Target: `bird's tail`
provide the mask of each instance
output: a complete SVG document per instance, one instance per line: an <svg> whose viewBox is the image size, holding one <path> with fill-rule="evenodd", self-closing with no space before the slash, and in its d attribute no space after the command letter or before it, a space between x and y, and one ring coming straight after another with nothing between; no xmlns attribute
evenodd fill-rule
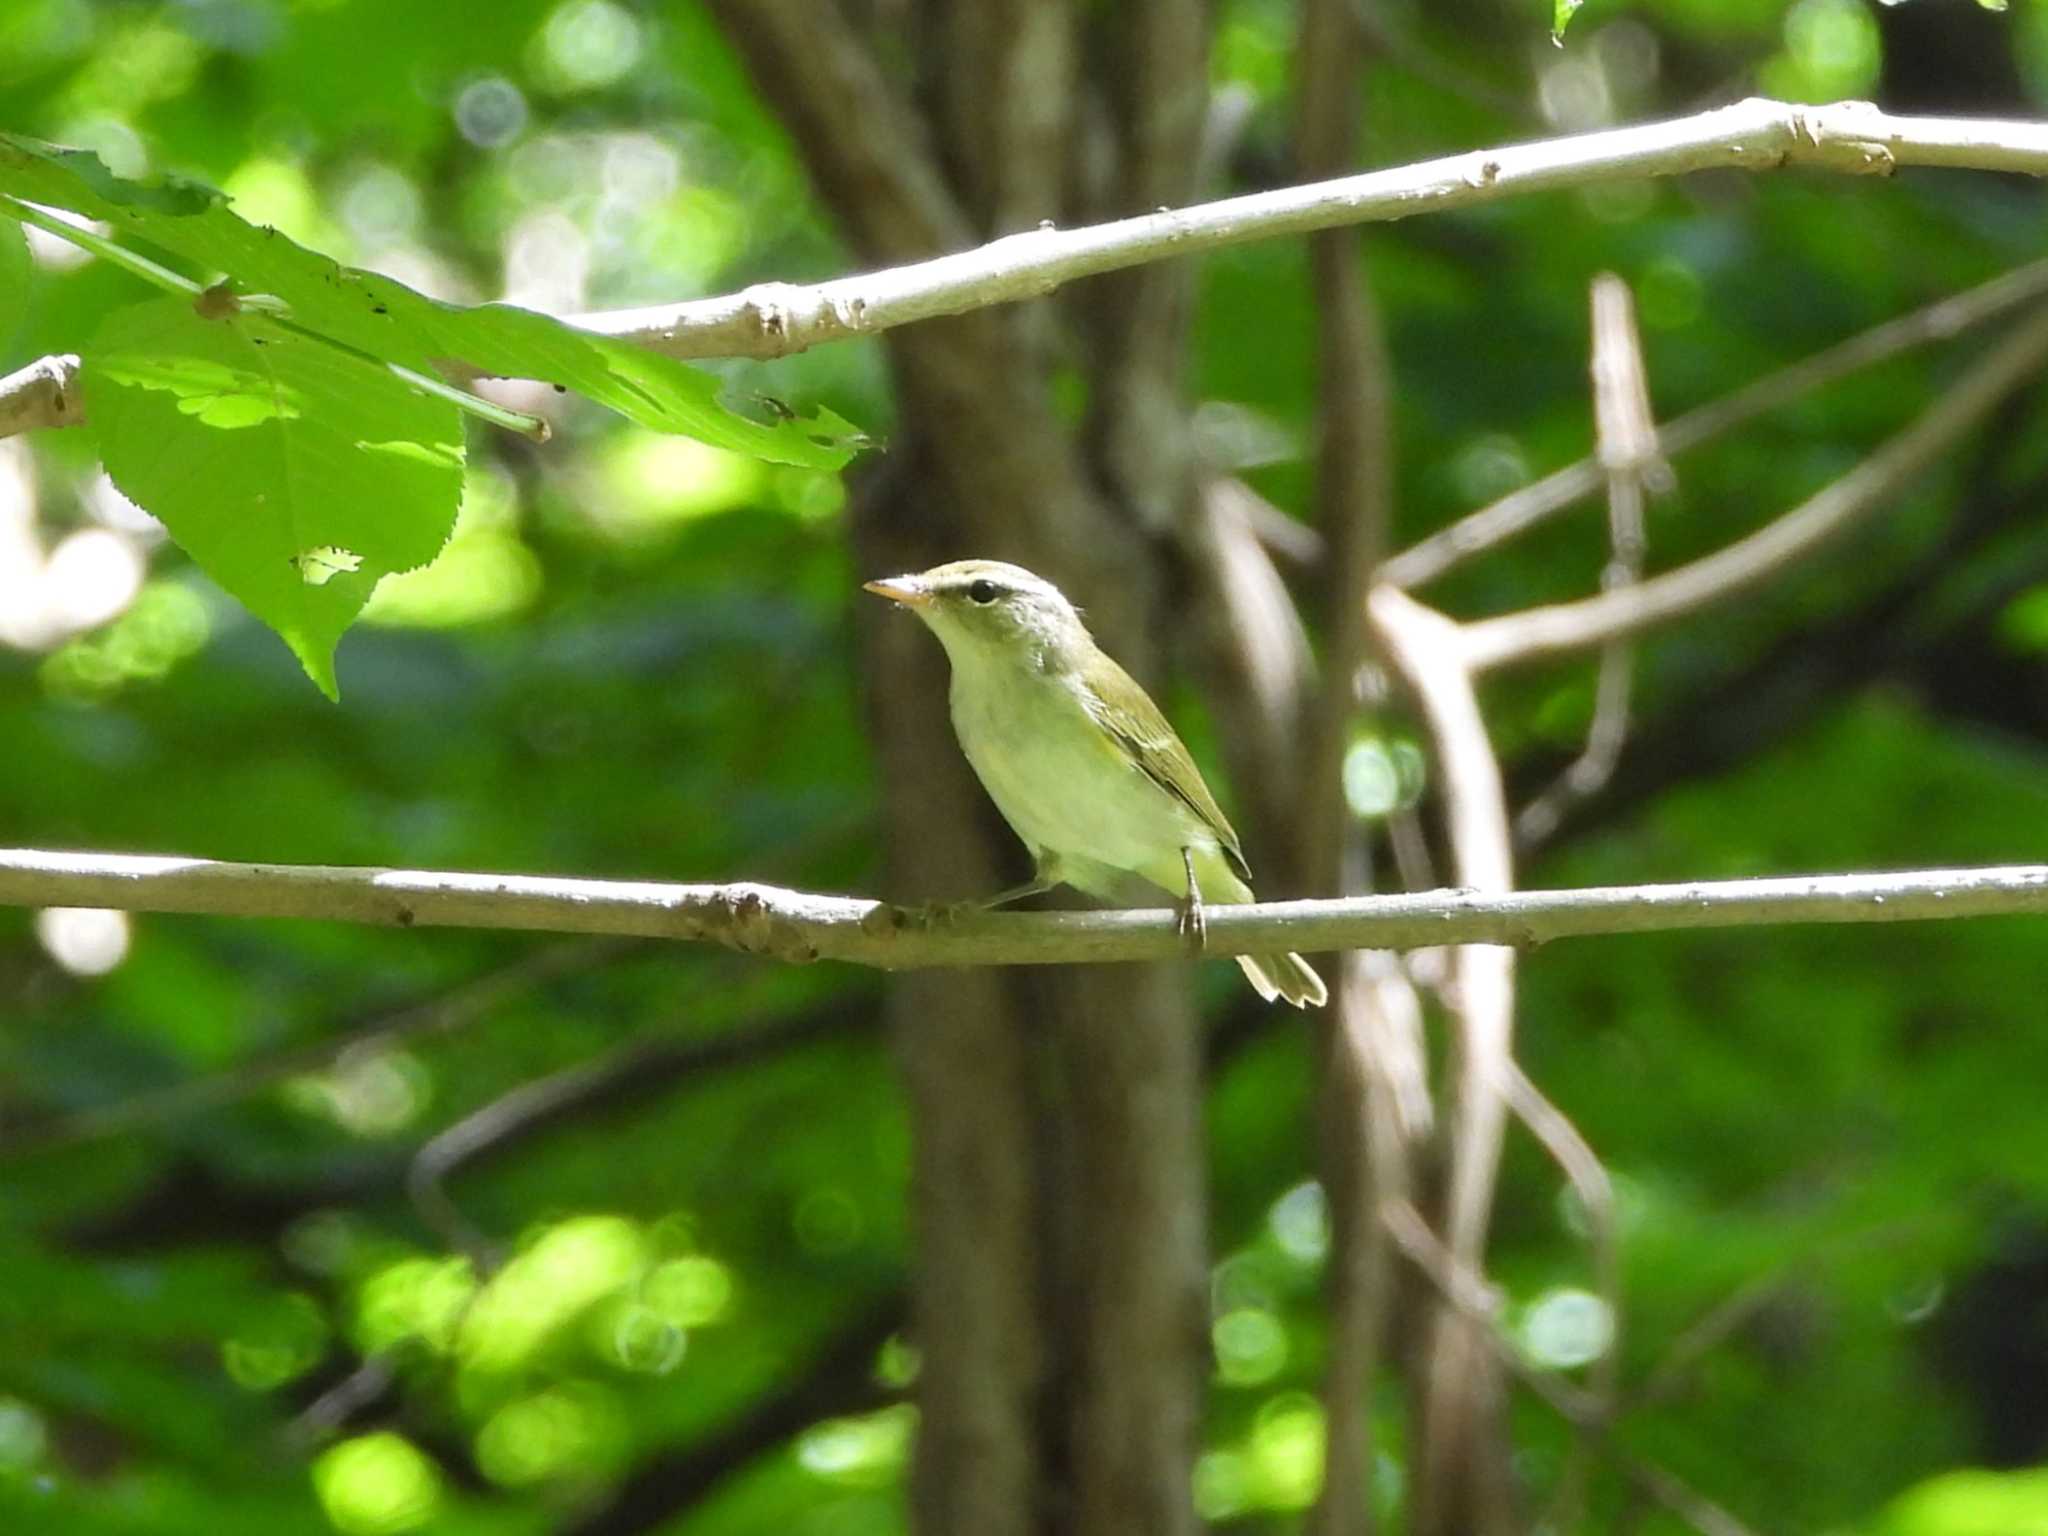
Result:
<svg viewBox="0 0 2048 1536"><path fill-rule="evenodd" d="M1290 953L1238 956L1238 963L1253 987L1265 1001L1284 1000L1297 1008L1320 1007L1327 1003L1327 989L1321 977L1299 954Z"/></svg>

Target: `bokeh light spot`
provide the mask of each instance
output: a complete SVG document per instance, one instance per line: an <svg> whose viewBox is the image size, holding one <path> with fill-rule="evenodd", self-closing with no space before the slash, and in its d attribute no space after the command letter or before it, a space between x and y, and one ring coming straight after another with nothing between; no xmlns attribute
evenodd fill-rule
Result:
<svg viewBox="0 0 2048 1536"><path fill-rule="evenodd" d="M1269 1228L1282 1251L1297 1262L1307 1265L1319 1264L1328 1252L1330 1224L1326 1198L1319 1181L1309 1180L1295 1186L1274 1202L1268 1216Z"/></svg>
<svg viewBox="0 0 2048 1536"><path fill-rule="evenodd" d="M62 907L42 909L35 918L35 932L39 943L56 963L76 976L101 976L117 968L130 950L131 920L127 912L107 909Z"/></svg>
<svg viewBox="0 0 2048 1536"><path fill-rule="evenodd" d="M395 1433L381 1432L344 1441L321 1454L311 1470L315 1489L331 1523L346 1536L390 1536L420 1527L433 1517L442 1495L439 1474L430 1460L408 1441Z"/></svg>
<svg viewBox="0 0 2048 1536"><path fill-rule="evenodd" d="M1325 1425L1321 1406L1306 1393L1290 1392L1274 1397L1260 1408L1249 1441L1249 1458L1254 1473L1258 1504L1281 1509L1307 1508L1320 1490L1324 1463Z"/></svg>
<svg viewBox="0 0 2048 1536"><path fill-rule="evenodd" d="M731 1270L718 1260L699 1254L664 1262L648 1272L641 1286L640 1299L647 1308L681 1328L699 1328L721 1321L731 1304L735 1288Z"/></svg>
<svg viewBox="0 0 2048 1536"><path fill-rule="evenodd" d="M616 1457L624 1437L620 1408L606 1391L590 1383L570 1382L504 1405L485 1424L476 1439L477 1462L487 1477L505 1486L520 1487L570 1474L591 1475Z"/></svg>
<svg viewBox="0 0 2048 1536"><path fill-rule="evenodd" d="M642 43L640 24L633 14L611 0L571 0L551 13L541 32L535 63L536 73L549 88L562 93L598 89L612 84L628 73L639 59Z"/></svg>
<svg viewBox="0 0 2048 1536"><path fill-rule="evenodd" d="M1605 1354L1614 1338L1614 1320L1606 1302L1584 1289L1561 1287L1548 1291L1529 1304L1523 1315L1518 1334L1523 1351L1535 1363L1553 1369L1568 1369L1583 1366Z"/></svg>
<svg viewBox="0 0 2048 1536"><path fill-rule="evenodd" d="M805 1432L798 1441L797 1460L805 1470L824 1480L847 1485L869 1487L888 1485L899 1477L906 1462L916 1422L915 1408L903 1403L865 1416L827 1421Z"/></svg>
<svg viewBox="0 0 2048 1536"><path fill-rule="evenodd" d="M454 115L458 130L467 141L481 148L492 149L503 146L518 136L528 121L528 110L524 96L514 84L500 76L490 75L473 81L463 87L456 97Z"/></svg>
<svg viewBox="0 0 2048 1536"><path fill-rule="evenodd" d="M1287 1362L1288 1348L1286 1330L1274 1313L1258 1308L1241 1308L1227 1313L1215 1322L1212 1331L1218 1374L1223 1381L1234 1386L1261 1385L1279 1374Z"/></svg>
<svg viewBox="0 0 2048 1536"><path fill-rule="evenodd" d="M547 1229L491 1280L468 1313L461 1327L460 1348L469 1366L486 1371L506 1371L525 1361L553 1334L636 1276L645 1259L645 1245L637 1226L623 1218L597 1215L572 1218Z"/></svg>

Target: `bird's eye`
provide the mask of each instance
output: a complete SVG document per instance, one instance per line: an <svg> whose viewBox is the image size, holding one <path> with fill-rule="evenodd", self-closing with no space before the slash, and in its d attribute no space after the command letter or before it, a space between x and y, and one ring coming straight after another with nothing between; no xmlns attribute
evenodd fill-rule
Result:
<svg viewBox="0 0 2048 1536"><path fill-rule="evenodd" d="M998 589L992 581L984 578L975 581L968 587L968 596L977 605L987 605L994 602L998 594Z"/></svg>

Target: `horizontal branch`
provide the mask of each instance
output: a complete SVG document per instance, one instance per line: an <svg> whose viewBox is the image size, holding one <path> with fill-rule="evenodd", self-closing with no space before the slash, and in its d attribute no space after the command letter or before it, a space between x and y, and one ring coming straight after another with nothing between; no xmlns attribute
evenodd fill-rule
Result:
<svg viewBox="0 0 2048 1536"><path fill-rule="evenodd" d="M189 858L0 849L0 905L87 906L154 912L326 920L404 927L453 927L624 935L710 943L789 962L829 959L886 968L1156 960L1186 953L1173 910L927 914L867 899L814 894L755 884L693 885L375 868L228 863ZM1292 950L1397 949L1465 943L1531 945L1573 936L1796 923L1867 923L2048 912L2048 864L2006 867L1498 893L1459 890L1210 908L1205 953L1217 956Z"/></svg>
<svg viewBox="0 0 2048 1536"><path fill-rule="evenodd" d="M76 382L81 360L74 354L53 354L37 360L0 380L0 440L34 429L69 427L84 421L83 398Z"/></svg>
<svg viewBox="0 0 2048 1536"><path fill-rule="evenodd" d="M1855 174L1885 174L1902 164L2048 174L2048 124L2005 120L1893 116L1858 101L1805 107L1756 98L1683 118L1484 150L1064 231L1045 225L950 255L811 285L770 282L713 298L567 317L586 330L630 340L676 358L777 357L919 321L1041 296L1081 278L1248 242L1452 209L1543 191L1715 169L1763 170L1799 166ZM51 356L0 382L0 438L37 427L73 426L84 419L69 383L77 359ZM1403 585L1427 578L1406 568L1396 574Z"/></svg>
<svg viewBox="0 0 2048 1536"><path fill-rule="evenodd" d="M2048 173L2048 123L1891 116L1864 102L1803 106L1753 99L1688 117L1486 150L1062 231L1046 225L943 257L807 286L768 282L733 294L667 305L576 316L574 324L635 341L675 357L779 357L825 343L996 304L1042 296L1076 279L1250 241L1434 212L1548 190L1722 168L1757 170L1799 165L1845 173L1884 174L1903 164Z"/></svg>

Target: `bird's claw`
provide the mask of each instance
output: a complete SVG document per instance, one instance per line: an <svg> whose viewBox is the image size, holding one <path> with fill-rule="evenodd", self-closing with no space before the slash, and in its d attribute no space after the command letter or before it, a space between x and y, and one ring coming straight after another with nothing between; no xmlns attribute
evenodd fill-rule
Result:
<svg viewBox="0 0 2048 1536"><path fill-rule="evenodd" d="M1182 941L1191 952L1198 955L1206 949L1206 916L1199 886L1193 866L1191 849L1183 848L1181 852L1186 884L1184 898L1179 908L1177 928Z"/></svg>
<svg viewBox="0 0 2048 1536"><path fill-rule="evenodd" d="M979 910L979 904L971 901L929 901L907 910L914 914L917 925L925 929L950 926L966 913Z"/></svg>

